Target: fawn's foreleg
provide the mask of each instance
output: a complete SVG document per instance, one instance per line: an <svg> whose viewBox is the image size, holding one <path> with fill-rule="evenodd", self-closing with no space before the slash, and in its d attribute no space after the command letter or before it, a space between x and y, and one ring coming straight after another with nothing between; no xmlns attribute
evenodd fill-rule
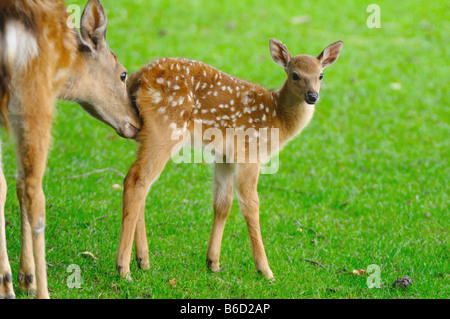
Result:
<svg viewBox="0 0 450 319"><path fill-rule="evenodd" d="M259 200L257 190L257 186L259 174L259 164L238 164L236 175L236 190L241 212L245 219L247 224L250 240L254 262L257 270L269 279L273 279L273 274L269 266L262 240L259 219Z"/></svg>
<svg viewBox="0 0 450 319"><path fill-rule="evenodd" d="M151 136L147 136L138 153L138 158L132 165L124 181L123 206L122 225L117 262L117 268L121 276L128 279L130 278L130 263L133 240L136 232L139 239L137 253L141 254L145 252L145 247L142 241L146 240L144 218L145 200L152 184L160 175L171 155L171 143L161 139L157 134L152 134ZM146 134L145 131L140 134ZM137 230L138 222L139 220L139 226Z"/></svg>

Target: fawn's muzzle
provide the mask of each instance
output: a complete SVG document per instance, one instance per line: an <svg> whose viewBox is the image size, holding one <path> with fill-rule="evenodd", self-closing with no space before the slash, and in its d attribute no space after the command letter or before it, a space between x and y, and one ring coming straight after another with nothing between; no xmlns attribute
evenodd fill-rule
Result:
<svg viewBox="0 0 450 319"><path fill-rule="evenodd" d="M305 101L309 104L314 104L318 101L319 97L319 95L318 93L308 92L306 96L305 97Z"/></svg>
<svg viewBox="0 0 450 319"><path fill-rule="evenodd" d="M140 131L141 130L129 122L127 122L124 127L124 128L119 131L118 132L119 135L125 138L135 138L136 136Z"/></svg>

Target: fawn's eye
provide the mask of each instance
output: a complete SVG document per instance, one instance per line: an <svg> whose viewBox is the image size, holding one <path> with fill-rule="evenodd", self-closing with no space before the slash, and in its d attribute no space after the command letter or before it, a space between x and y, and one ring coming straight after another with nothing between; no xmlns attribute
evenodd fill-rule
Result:
<svg viewBox="0 0 450 319"><path fill-rule="evenodd" d="M299 75L295 72L293 72L292 77L294 81L298 81L300 79Z"/></svg>
<svg viewBox="0 0 450 319"><path fill-rule="evenodd" d="M322 80L323 78L323 73L321 73L319 77L319 80Z"/></svg>
<svg viewBox="0 0 450 319"><path fill-rule="evenodd" d="M120 76L121 81L125 83L125 82L127 78L127 72L123 72Z"/></svg>

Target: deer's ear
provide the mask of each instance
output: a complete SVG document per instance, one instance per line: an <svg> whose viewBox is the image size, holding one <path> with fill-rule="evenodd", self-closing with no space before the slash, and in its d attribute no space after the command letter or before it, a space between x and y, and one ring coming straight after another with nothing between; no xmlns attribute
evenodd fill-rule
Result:
<svg viewBox="0 0 450 319"><path fill-rule="evenodd" d="M320 62L322 66L322 68L326 68L327 67L336 61L339 56L343 46L343 41L338 41L336 42L331 44L325 48L322 52L317 58Z"/></svg>
<svg viewBox="0 0 450 319"><path fill-rule="evenodd" d="M107 19L106 13L102 5L99 0L89 0L89 2L87 3L81 18L80 28L81 38L84 44L94 51L106 45Z"/></svg>
<svg viewBox="0 0 450 319"><path fill-rule="evenodd" d="M288 64L292 58L292 56L289 51L287 47L280 41L276 39L271 39L270 42L270 52L273 59L276 63L282 66L286 69L287 69Z"/></svg>

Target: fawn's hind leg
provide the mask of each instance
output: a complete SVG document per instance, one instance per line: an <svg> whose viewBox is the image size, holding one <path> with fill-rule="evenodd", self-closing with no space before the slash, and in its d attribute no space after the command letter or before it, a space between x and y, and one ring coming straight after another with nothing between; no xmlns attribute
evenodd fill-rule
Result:
<svg viewBox="0 0 450 319"><path fill-rule="evenodd" d="M269 279L273 279L273 273L269 267L262 239L259 220L259 200L257 190L257 186L259 174L259 164L238 164L236 172L236 190L241 212L245 219L247 224L251 245L254 262L257 270Z"/></svg>
<svg viewBox="0 0 450 319"><path fill-rule="evenodd" d="M145 200L139 213L135 234L135 255L138 266L140 269L147 270L150 268L149 261L149 255L148 244L146 232L145 217Z"/></svg>
<svg viewBox="0 0 450 319"><path fill-rule="evenodd" d="M220 270L219 261L221 245L225 224L231 208L233 200L233 184L234 164L224 163L216 163L214 173L213 205L214 209L214 220L207 253L207 263L212 272L216 272Z"/></svg>
<svg viewBox="0 0 450 319"><path fill-rule="evenodd" d="M128 279L130 278L130 263L133 240L139 219L142 218L139 223L138 236L139 240L138 247L141 254L143 251L142 241L145 236L145 230L142 224L144 221L144 214L145 200L152 184L160 175L171 155L172 148L178 141L171 141L170 137L163 135L159 132L153 134L142 130L141 135L142 143L138 152L137 159L132 165L124 181L123 206L122 225L117 262L116 266L121 276Z"/></svg>

